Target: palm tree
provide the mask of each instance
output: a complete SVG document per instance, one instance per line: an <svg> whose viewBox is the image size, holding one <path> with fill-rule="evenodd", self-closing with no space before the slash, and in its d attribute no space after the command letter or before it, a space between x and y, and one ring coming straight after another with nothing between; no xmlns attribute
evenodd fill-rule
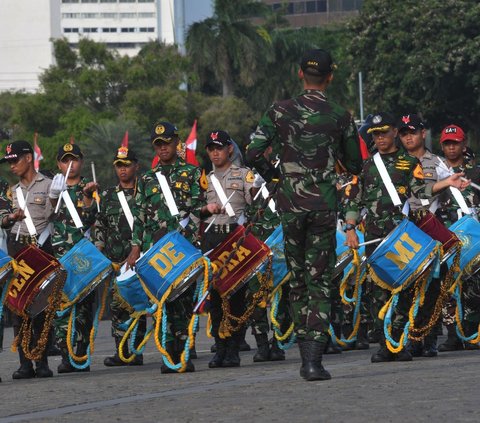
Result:
<svg viewBox="0 0 480 423"><path fill-rule="evenodd" d="M252 86L257 78L259 67L268 54L269 37L267 31L260 27L253 24L250 18L262 16L268 11L268 7L264 4L255 0L214 0L214 16L194 24L189 28L186 42L187 52L193 64L201 79L205 81L209 70L222 85L222 92L224 97L232 95L234 90L234 81L248 87Z"/></svg>

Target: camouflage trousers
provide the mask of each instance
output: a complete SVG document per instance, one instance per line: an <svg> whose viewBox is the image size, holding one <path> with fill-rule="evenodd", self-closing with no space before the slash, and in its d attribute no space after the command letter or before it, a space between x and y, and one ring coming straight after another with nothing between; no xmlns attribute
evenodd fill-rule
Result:
<svg viewBox="0 0 480 423"><path fill-rule="evenodd" d="M185 291L182 295L173 301L166 303L167 323L167 329L166 338L167 342L172 341L175 339L179 339L183 341L188 338L188 327L193 314L193 297L195 285L193 285Z"/></svg>
<svg viewBox="0 0 480 423"><path fill-rule="evenodd" d="M469 322L476 323L480 322L480 275L478 272L476 275L469 279L463 282L462 296L463 316L463 320Z"/></svg>
<svg viewBox="0 0 480 423"><path fill-rule="evenodd" d="M111 329L112 337L120 339L125 335L126 329L123 324L130 319L130 313L134 310L130 308L123 302L120 299L116 294L116 287L111 287L111 299L110 303L111 319L112 324ZM139 322L137 330L137 339L143 339L145 333L146 317L142 317Z"/></svg>
<svg viewBox="0 0 480 423"><path fill-rule="evenodd" d="M331 211L310 211L297 213L289 212L281 213L285 245L285 255L288 267L292 274L289 282L290 288L290 302L296 335L299 339L314 340L321 342L327 342L330 321L331 303L332 275L336 258L335 250L336 244L336 213Z"/></svg>
<svg viewBox="0 0 480 423"><path fill-rule="evenodd" d="M89 343L90 332L93 325L93 305L95 298L95 291L93 291L85 298L75 305L75 329L74 340L72 346L78 343ZM61 317L57 317L54 321L54 325L56 341L58 347L63 349L67 347L67 337L69 317L69 313L67 313Z"/></svg>

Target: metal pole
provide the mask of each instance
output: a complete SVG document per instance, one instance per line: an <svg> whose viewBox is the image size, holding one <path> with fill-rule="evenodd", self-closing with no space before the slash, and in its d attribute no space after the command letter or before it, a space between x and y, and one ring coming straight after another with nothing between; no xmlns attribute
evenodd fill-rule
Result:
<svg viewBox="0 0 480 423"><path fill-rule="evenodd" d="M359 89L360 109L360 120L362 124L364 123L364 119L363 100L363 89L362 76L362 72L359 72L358 75L359 85Z"/></svg>

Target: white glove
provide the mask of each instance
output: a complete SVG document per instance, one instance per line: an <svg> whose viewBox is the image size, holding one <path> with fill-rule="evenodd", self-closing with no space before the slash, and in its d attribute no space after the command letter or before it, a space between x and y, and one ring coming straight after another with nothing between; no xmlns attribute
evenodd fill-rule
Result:
<svg viewBox="0 0 480 423"><path fill-rule="evenodd" d="M49 196L52 199L58 199L62 192L67 189L66 181L65 180L65 176L60 173L55 175L53 179L50 187Z"/></svg>
<svg viewBox="0 0 480 423"><path fill-rule="evenodd" d="M260 174L256 173L255 176L253 184L254 189L255 188L261 188L265 181Z"/></svg>

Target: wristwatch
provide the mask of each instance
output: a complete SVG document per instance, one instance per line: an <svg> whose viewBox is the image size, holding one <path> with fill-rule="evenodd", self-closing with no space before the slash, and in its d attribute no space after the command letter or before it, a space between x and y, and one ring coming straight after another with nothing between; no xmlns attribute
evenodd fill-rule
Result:
<svg viewBox="0 0 480 423"><path fill-rule="evenodd" d="M345 231L353 230L355 229L355 225L353 224L349 224L351 223L345 225Z"/></svg>

